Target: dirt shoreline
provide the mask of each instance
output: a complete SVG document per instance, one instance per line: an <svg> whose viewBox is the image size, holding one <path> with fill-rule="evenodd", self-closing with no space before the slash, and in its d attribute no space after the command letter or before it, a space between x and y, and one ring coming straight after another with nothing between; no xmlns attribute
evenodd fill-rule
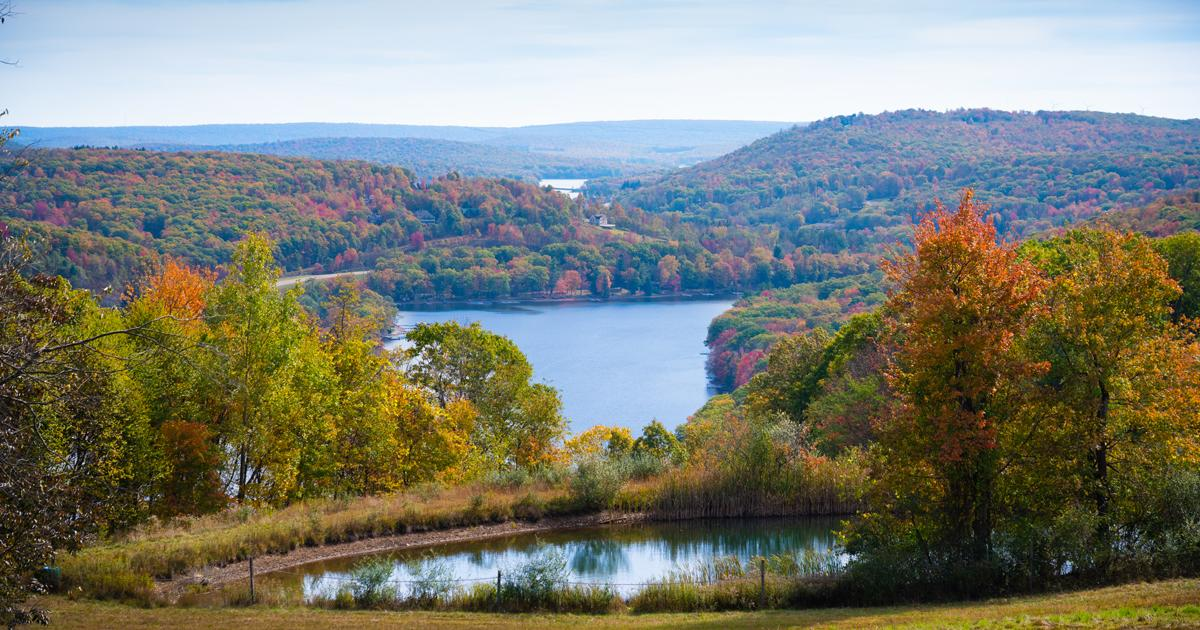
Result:
<svg viewBox="0 0 1200 630"><path fill-rule="evenodd" d="M517 297L511 298L447 300L435 299L430 300L392 301L399 310L411 312L415 311L466 308L496 308L561 304L589 303L668 302L686 302L714 300L731 300L735 302L745 295L740 292L698 292L667 294L635 295L615 295L604 298L588 295L567 296Z"/></svg>
<svg viewBox="0 0 1200 630"><path fill-rule="evenodd" d="M513 521L485 525L408 533L362 539L356 541L311 547L300 547L285 554L264 555L255 558L255 576L263 575L317 561L337 559L394 550L420 548L455 542L470 542L506 536L548 531L567 530L601 525L631 523L651 520L645 513L605 513L591 515L545 518L535 522ZM221 566L213 565L155 583L155 589L160 596L172 603L190 587L200 585L209 587L220 586L249 578L249 561L241 561Z"/></svg>

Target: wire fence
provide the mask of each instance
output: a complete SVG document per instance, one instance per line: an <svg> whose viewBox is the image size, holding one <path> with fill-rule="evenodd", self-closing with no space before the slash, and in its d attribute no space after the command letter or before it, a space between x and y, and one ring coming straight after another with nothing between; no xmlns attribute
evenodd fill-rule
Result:
<svg viewBox="0 0 1200 630"><path fill-rule="evenodd" d="M377 582L381 586L393 585L397 586L417 584L460 584L489 582L494 583L503 579L503 571L498 571L496 575L462 578L394 579ZM666 576L658 580L647 582L629 582L562 580L551 580L553 584L574 586L640 587L659 586L673 577ZM286 574L315 582L322 581L329 581L345 583L356 583L362 581L358 578L343 575L315 574L284 569L270 571L270 574ZM694 576L678 576L690 581L707 585L736 582L744 582L765 577L765 569L762 574L748 573L738 576L714 578L698 578ZM772 579L787 576L770 575Z"/></svg>

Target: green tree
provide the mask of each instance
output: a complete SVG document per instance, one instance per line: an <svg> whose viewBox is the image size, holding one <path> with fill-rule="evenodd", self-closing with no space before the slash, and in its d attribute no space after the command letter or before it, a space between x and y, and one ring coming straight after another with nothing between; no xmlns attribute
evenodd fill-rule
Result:
<svg viewBox="0 0 1200 630"><path fill-rule="evenodd" d="M478 453L491 459L495 466L507 464L528 465L542 460L565 432L565 421L561 415L561 403L552 387L531 384L532 369L526 358L511 340L484 330L476 323L466 326L449 322L417 325L406 336L410 346L406 353L407 372L413 382L427 390L440 407L446 408L455 401L466 400L480 413L472 434L471 444Z"/></svg>
<svg viewBox="0 0 1200 630"><path fill-rule="evenodd" d="M277 407L267 405L274 389L282 385L288 361L293 358L292 350L305 334L294 292L281 293L274 285L281 273L274 263L271 242L265 236L250 234L238 245L229 274L213 291L205 314L212 332L207 340L216 351L207 372L218 378L208 396L220 440L232 454L227 477L238 503L259 496L269 458L287 434L274 431L277 419L270 415Z"/></svg>
<svg viewBox="0 0 1200 630"><path fill-rule="evenodd" d="M661 422L654 420L644 427L641 435L633 442L633 453L644 453L663 460L682 461L685 455L681 444L676 436L668 430Z"/></svg>
<svg viewBox="0 0 1200 630"><path fill-rule="evenodd" d="M1167 272L1179 285L1181 290L1171 305L1175 319L1200 317L1200 234L1188 231L1157 240L1154 245L1158 252L1167 262Z"/></svg>
<svg viewBox="0 0 1200 630"><path fill-rule="evenodd" d="M747 391L746 400L751 414L781 413L793 422L800 423L804 421L806 409L816 394L827 367L824 361L826 348L831 336L821 327L807 332L782 338L768 352L766 369L753 377L746 387Z"/></svg>
<svg viewBox="0 0 1200 630"><path fill-rule="evenodd" d="M128 526L142 514L142 497L151 491L158 470L145 410L121 368L126 338L141 331L123 326L120 319L100 309L89 293L72 290L64 279L37 275L26 276L33 256L25 243L5 233L0 238L0 489L0 620L9 625L47 620L45 611L22 605L28 595L42 588L32 575L36 569L53 563L56 552L74 549L91 535Z"/></svg>

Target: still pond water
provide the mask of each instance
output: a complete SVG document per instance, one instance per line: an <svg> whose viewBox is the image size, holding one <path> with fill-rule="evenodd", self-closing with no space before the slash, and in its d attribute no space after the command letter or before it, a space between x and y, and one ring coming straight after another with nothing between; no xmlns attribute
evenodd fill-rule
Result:
<svg viewBox="0 0 1200 630"><path fill-rule="evenodd" d="M467 308L400 311L396 324L406 329L421 322L479 322L483 328L511 338L528 358L534 369L534 379L557 388L573 433L597 424L628 426L636 433L650 420L659 420L672 429L703 405L713 391L705 368L707 327L713 318L730 307L733 301L725 300L633 301L587 302L518 305L492 308Z"/></svg>
<svg viewBox="0 0 1200 630"><path fill-rule="evenodd" d="M494 581L497 570L510 571L548 548L562 553L570 573L568 581L607 584L626 596L637 591L640 584L670 575L673 571L690 570L698 564L722 557L735 556L744 563L755 556L802 554L807 550L829 552L836 545L833 533L839 522L834 518L812 518L804 519L726 519L606 526L496 538L483 541L450 544L423 550L409 550L379 555L394 564L390 580L401 583L414 577L408 566L412 561L431 558L447 566L455 580ZM306 598L336 595L337 591L349 584L351 567L369 556L314 563L283 573L263 577L290 590L302 589ZM463 581L466 588L475 582Z"/></svg>

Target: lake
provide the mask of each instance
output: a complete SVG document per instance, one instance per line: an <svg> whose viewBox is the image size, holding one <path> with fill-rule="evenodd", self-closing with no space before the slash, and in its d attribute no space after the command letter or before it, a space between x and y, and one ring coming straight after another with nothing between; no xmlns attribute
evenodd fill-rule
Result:
<svg viewBox="0 0 1200 630"><path fill-rule="evenodd" d="M278 574L268 574L263 578L288 589L303 589L304 597L332 596L348 583L350 569L365 558L382 557L394 563L390 580L401 583L414 577L408 562L430 558L447 567L453 577L468 588L473 582L494 581L497 570L511 571L537 554L548 551L562 554L570 574L568 581L614 585L614 589L626 596L638 591L640 585L717 558L736 557L744 564L756 556L803 554L808 550L822 554L834 551L837 517L794 519L732 519L684 521L605 526L527 534L489 539L312 563Z"/></svg>
<svg viewBox="0 0 1200 630"><path fill-rule="evenodd" d="M543 187L550 187L557 191L561 192L572 198L577 198L587 179L543 179L539 181L539 185Z"/></svg>
<svg viewBox="0 0 1200 630"><path fill-rule="evenodd" d="M512 338L533 365L535 379L558 389L572 431L577 432L597 424L626 426L636 433L648 422L656 419L673 429L702 405L713 392L705 365L707 327L713 318L733 305L731 300L661 300L552 303L488 307L400 311L396 324L406 328L421 322L479 322L485 329Z"/></svg>

